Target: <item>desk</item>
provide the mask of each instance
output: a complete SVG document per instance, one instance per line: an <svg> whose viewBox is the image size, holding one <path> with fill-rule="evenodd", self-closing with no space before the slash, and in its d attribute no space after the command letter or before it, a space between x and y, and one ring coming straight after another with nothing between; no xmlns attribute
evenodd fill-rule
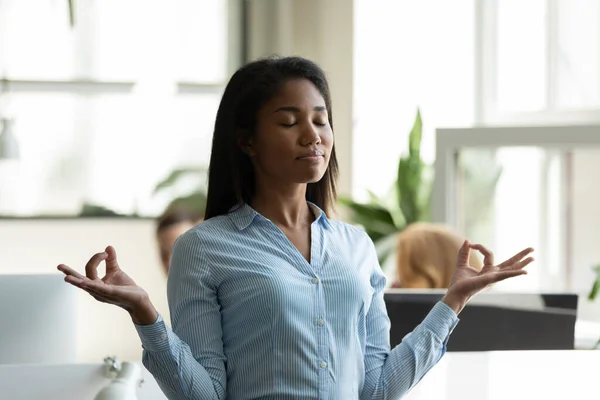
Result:
<svg viewBox="0 0 600 400"><path fill-rule="evenodd" d="M0 399L13 400L37 400L41 399L82 400L92 400L99 391L111 381L103 376L104 364L34 364L0 365ZM137 395L140 400L167 400L149 371L142 367L142 374L144 381L142 387L138 389Z"/></svg>
<svg viewBox="0 0 600 400"><path fill-rule="evenodd" d="M448 353L442 359L404 399L409 400L563 400L573 398L598 398L598 388L597 383L600 366L600 351L570 350L572 351L523 351Z"/></svg>
<svg viewBox="0 0 600 400"><path fill-rule="evenodd" d="M600 351L576 351L537 351L448 353L404 399L409 400L564 400L572 398L580 399L584 393L587 398L597 398L597 381L600 368ZM91 400L100 389L110 381L102 376L103 364L69 364L65 365L0 365L0 398L26 400L49 399L74 400ZM144 383L137 393L140 400L166 400L148 370L143 369Z"/></svg>

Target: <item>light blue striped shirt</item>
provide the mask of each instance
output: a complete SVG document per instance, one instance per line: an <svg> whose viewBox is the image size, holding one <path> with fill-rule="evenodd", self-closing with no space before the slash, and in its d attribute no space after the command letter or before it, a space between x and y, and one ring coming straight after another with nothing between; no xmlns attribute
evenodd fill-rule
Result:
<svg viewBox="0 0 600 400"><path fill-rule="evenodd" d="M444 354L447 340L459 318L445 303L437 303L424 321L396 347L391 350L389 339L390 325L383 296L386 279L380 268L372 241L363 231L345 223L329 220L321 210L311 204L317 216L311 227L310 264L275 225L246 204L227 215L209 219L182 235L176 242L168 282L168 297L173 331L168 329L161 318L152 325L136 326L144 349L143 361L169 399L233 399L398 399L408 392Z"/></svg>

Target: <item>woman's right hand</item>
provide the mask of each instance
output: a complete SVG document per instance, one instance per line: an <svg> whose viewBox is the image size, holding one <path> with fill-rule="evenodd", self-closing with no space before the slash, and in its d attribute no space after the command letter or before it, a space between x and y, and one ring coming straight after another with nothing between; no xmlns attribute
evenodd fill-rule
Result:
<svg viewBox="0 0 600 400"><path fill-rule="evenodd" d="M134 281L119 267L115 249L109 245L104 252L95 254L88 262L85 267L85 276L63 264L58 265L58 269L65 274L65 281L87 292L98 301L119 306L129 312L135 324L142 325L148 325L154 323L158 317L158 313L150 301L147 292L142 288L136 285ZM106 265L106 275L102 278L98 277L97 268L103 260Z"/></svg>

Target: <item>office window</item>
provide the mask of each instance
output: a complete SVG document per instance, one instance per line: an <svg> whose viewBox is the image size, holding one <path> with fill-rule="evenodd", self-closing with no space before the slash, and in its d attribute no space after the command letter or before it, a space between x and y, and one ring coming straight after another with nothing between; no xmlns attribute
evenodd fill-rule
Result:
<svg viewBox="0 0 600 400"><path fill-rule="evenodd" d="M476 71L478 94L477 101L482 112L477 116L477 123L493 125L526 124L595 123L600 121L600 82L597 71L600 65L600 0L533 0L525 2L516 0L483 0L477 3L476 24L476 34L478 38Z"/></svg>
<svg viewBox="0 0 600 400"><path fill-rule="evenodd" d="M464 0L453 2L438 0L404 1L388 0L354 0L355 7L354 48L354 75L353 190L354 197L367 201L367 189L383 196L389 190L396 176L399 156L408 149L407 139L418 108L420 108L423 121L423 158L433 163L435 151L435 128L471 125L474 117L474 32L475 0Z"/></svg>
<svg viewBox="0 0 600 400"><path fill-rule="evenodd" d="M546 0L531 0L524 2L520 2L512 0L501 0L497 3L497 40L496 44L497 58L496 68L497 76L495 89L497 94L497 107L501 112L537 111L545 108L546 90L546 70L545 65L547 57L546 34Z"/></svg>
<svg viewBox="0 0 600 400"><path fill-rule="evenodd" d="M528 290L573 290L585 293L589 290L593 276L590 267L598 263L600 255L587 238L599 235L600 231L594 223L600 214L589 202L597 196L597 185L590 184L596 179L598 149L584 149L575 142L558 149L546 146L549 139L543 127L563 127L556 134L568 142L582 125L597 126L600 121L600 82L598 75L600 52L600 0L535 0L524 2L512 0L486 0L479 2L476 15L478 42L476 57L477 123L481 126L502 126L508 128L503 134L511 136L522 135L520 140L524 145L508 145L503 137L489 137L481 139L492 148L473 148L471 138L468 146L459 150L457 162L479 158L479 165L484 172L492 163L501 166L502 173L494 189L492 205L477 207L467 202L467 198L475 196L473 182L469 183L464 173L465 166L458 167L456 179L458 191L457 219L453 221L472 236L486 238L503 257L525 245L537 245L539 261L528 278L509 282L499 287ZM598 132L589 129L582 140L593 141ZM476 222L473 216L474 211L487 213ZM538 127L543 130L525 130L524 126ZM481 154L487 154L487 160L481 160Z"/></svg>
<svg viewBox="0 0 600 400"><path fill-rule="evenodd" d="M232 64L228 21L232 1L193 0L161 1L126 0L116 1L87 0L74 2L75 24L70 27L68 1L40 0L9 0L0 2L0 117L11 118L21 157L16 160L0 160L0 215L11 217L60 216L69 217L80 215L84 204L96 205L124 215L156 216L170 200L169 194L153 196L153 187L175 168L207 165L217 106Z"/></svg>
<svg viewBox="0 0 600 400"><path fill-rule="evenodd" d="M495 289L525 291L572 291L588 294L595 276L590 268L600 262L600 251L594 239L600 235L600 215L596 200L598 196L597 174L600 157L600 125L566 125L562 126L497 127L439 130L437 136L436 175L434 213L435 219L459 227L473 240L486 243L494 250L498 262L527 246L534 246L536 261L529 270L529 275L498 284ZM580 310L582 319L597 319L596 305L587 303L582 297Z"/></svg>

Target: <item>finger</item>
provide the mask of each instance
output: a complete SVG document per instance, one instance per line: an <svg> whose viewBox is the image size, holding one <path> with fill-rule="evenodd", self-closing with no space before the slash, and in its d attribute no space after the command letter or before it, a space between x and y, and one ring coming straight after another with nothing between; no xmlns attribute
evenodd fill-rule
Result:
<svg viewBox="0 0 600 400"><path fill-rule="evenodd" d="M457 257L457 265L468 265L469 263L470 249L470 244L468 240L465 240L459 250Z"/></svg>
<svg viewBox="0 0 600 400"><path fill-rule="evenodd" d="M107 270L110 270L119 269L119 266L117 261L117 257L116 250L111 246L107 246L105 250L105 251L107 255L106 262L106 266Z"/></svg>
<svg viewBox="0 0 600 400"><path fill-rule="evenodd" d="M71 284L77 287L81 288L83 286L81 286L84 280L88 278L82 277L83 278L72 276L74 275L68 275L64 277L65 282L66 282Z"/></svg>
<svg viewBox="0 0 600 400"><path fill-rule="evenodd" d="M103 253L98 253L91 257L91 258L88 262L85 267L87 277L92 280L97 279L97 269L100 263L105 260L109 255L105 252L101 252Z"/></svg>
<svg viewBox="0 0 600 400"><path fill-rule="evenodd" d="M517 263L529 254L535 250L532 248L526 248L505 261L498 265L499 268L503 268Z"/></svg>
<svg viewBox="0 0 600 400"><path fill-rule="evenodd" d="M114 302L114 297L109 296L96 290L88 288L83 289L97 300L103 301L106 302Z"/></svg>
<svg viewBox="0 0 600 400"><path fill-rule="evenodd" d="M114 293L114 289L109 285L104 284L102 281L98 280L94 281L87 279L81 282L80 287L87 291L91 290L105 296L112 296Z"/></svg>
<svg viewBox="0 0 600 400"><path fill-rule="evenodd" d="M515 263L516 264L509 265L503 268L503 270L519 270L524 268L535 260L534 259L533 257L529 257L525 259Z"/></svg>
<svg viewBox="0 0 600 400"><path fill-rule="evenodd" d="M504 270L492 273L482 275L480 277L484 284L484 287L504 280L518 276L527 274L527 270L520 269L518 270Z"/></svg>
<svg viewBox="0 0 600 400"><path fill-rule="evenodd" d="M111 290L102 290L102 286L98 287L98 282L92 281L85 277L80 278L70 275L65 276L65 281L85 291L97 300L103 302L112 303L118 300L114 296Z"/></svg>
<svg viewBox="0 0 600 400"><path fill-rule="evenodd" d="M484 257L483 264L486 265L494 265L494 257L493 252L488 249L484 246L480 244L471 244L470 247L479 251Z"/></svg>
<svg viewBox="0 0 600 400"><path fill-rule="evenodd" d="M76 277L80 279L83 279L84 277L83 275L71 268L66 265L62 264L61 264L57 266L57 269L62 272L66 275L68 275Z"/></svg>

